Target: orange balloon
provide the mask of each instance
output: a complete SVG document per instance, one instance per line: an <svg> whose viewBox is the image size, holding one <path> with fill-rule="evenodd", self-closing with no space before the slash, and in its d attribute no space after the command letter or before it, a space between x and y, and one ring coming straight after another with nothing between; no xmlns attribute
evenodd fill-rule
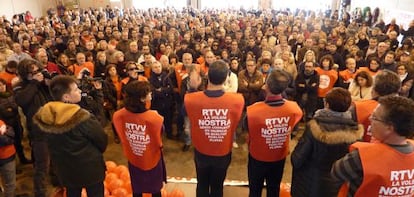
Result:
<svg viewBox="0 0 414 197"><path fill-rule="evenodd" d="M111 161L107 161L105 162L106 166L108 172L113 172L114 170L117 166L117 164L115 162Z"/></svg>
<svg viewBox="0 0 414 197"><path fill-rule="evenodd" d="M87 194L85 188L83 188L81 193L81 197L87 197Z"/></svg>
<svg viewBox="0 0 414 197"><path fill-rule="evenodd" d="M116 166L114 170L115 172L118 176L122 173L124 172L127 173L128 172L129 174L129 171L127 167L123 165L118 165L120 166Z"/></svg>
<svg viewBox="0 0 414 197"><path fill-rule="evenodd" d="M111 193L113 196L118 197L123 197L127 196L128 193L126 189L122 188L116 188L118 189L114 189Z"/></svg>
<svg viewBox="0 0 414 197"><path fill-rule="evenodd" d="M106 197L110 195L110 193L108 189L108 188L105 187L104 190L104 196Z"/></svg>
<svg viewBox="0 0 414 197"><path fill-rule="evenodd" d="M114 173L107 173L105 179L106 182L108 183L112 181L113 180L118 179L118 175Z"/></svg>
<svg viewBox="0 0 414 197"><path fill-rule="evenodd" d="M130 176L129 171L123 171L119 174L119 178L123 180L123 181L127 181L130 180Z"/></svg>
<svg viewBox="0 0 414 197"><path fill-rule="evenodd" d="M280 197L291 197L290 192L290 185L288 185L285 183L281 183L280 186Z"/></svg>
<svg viewBox="0 0 414 197"><path fill-rule="evenodd" d="M164 188L162 188L161 191L161 197L168 197L169 196L167 190Z"/></svg>
<svg viewBox="0 0 414 197"><path fill-rule="evenodd" d="M132 193L132 188L131 181L129 180L127 181L125 181L123 185L123 189L124 188L129 192L127 193Z"/></svg>
<svg viewBox="0 0 414 197"><path fill-rule="evenodd" d="M176 188L172 190L171 193L168 194L169 197L184 197L184 192L181 190L177 188Z"/></svg>
<svg viewBox="0 0 414 197"><path fill-rule="evenodd" d="M123 186L124 182L122 180L118 179L115 179L111 181L108 184L108 189L111 193L112 195L112 191L118 188L121 188Z"/></svg>

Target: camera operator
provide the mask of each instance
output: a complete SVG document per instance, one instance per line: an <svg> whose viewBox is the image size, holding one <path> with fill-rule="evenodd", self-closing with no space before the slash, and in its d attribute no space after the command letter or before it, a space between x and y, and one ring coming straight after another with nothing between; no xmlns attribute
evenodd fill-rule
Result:
<svg viewBox="0 0 414 197"><path fill-rule="evenodd" d="M34 196L46 196L47 188L48 183L46 183L49 166L49 152L45 135L39 128L33 125L32 118L39 108L51 100L51 96L47 85L48 81L41 72L43 68L41 64L37 61L32 59L24 59L18 64L17 71L20 80L16 85L14 89L16 102L22 109L26 117L26 122L32 149L32 154L34 158L34 173L33 177L34 191Z"/></svg>
<svg viewBox="0 0 414 197"><path fill-rule="evenodd" d="M92 73L86 68L83 68L79 73L78 78L80 81L79 88L81 91L81 100L79 105L83 108L94 114L101 124L102 126L106 126L106 118L105 118L103 105L104 101L104 97L102 88L102 84L103 80L99 77L93 78L91 77Z"/></svg>

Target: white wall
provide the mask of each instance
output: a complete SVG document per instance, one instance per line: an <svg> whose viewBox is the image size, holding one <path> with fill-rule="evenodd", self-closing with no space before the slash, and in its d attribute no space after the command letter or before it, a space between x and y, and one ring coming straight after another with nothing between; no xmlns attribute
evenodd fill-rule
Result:
<svg viewBox="0 0 414 197"><path fill-rule="evenodd" d="M0 0L0 15L6 15L7 18L11 18L14 14L19 14L27 11L28 9L32 14L34 16L40 16L45 14L47 9L51 5L55 6L55 0Z"/></svg>
<svg viewBox="0 0 414 197"><path fill-rule="evenodd" d="M370 6L371 8L380 7L382 11L385 15L384 19L386 23L392 18L396 18L398 24L402 24L406 25L410 20L414 19L414 0L352 0L351 8L359 7L363 7ZM12 15L22 13L28 10L30 10L33 16L41 16L46 14L46 10L51 7L56 7L56 0L0 0L0 15L5 15L10 19ZM108 5L126 8L128 7L132 7L134 1L149 1L147 0L120 0L117 2L113 2L113 0L79 0L81 8L94 7L104 7ZM200 6L201 0L190 0L195 7ZM331 0L332 4L333 6L335 1L339 3L335 5L339 5L340 0ZM330 0L325 0L329 2Z"/></svg>

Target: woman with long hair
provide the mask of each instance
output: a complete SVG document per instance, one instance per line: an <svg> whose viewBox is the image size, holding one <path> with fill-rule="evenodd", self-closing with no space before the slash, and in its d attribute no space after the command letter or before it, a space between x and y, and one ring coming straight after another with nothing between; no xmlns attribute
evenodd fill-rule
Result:
<svg viewBox="0 0 414 197"><path fill-rule="evenodd" d="M356 74L354 79L351 83L348 89L350 91L351 95L353 101L366 100L371 99L372 97L371 93L373 85L373 79L371 75L367 72L365 71L361 71Z"/></svg>

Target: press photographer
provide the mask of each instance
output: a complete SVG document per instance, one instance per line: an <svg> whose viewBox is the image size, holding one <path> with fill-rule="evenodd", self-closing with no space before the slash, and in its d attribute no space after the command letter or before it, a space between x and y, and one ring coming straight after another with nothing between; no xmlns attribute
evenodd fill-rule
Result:
<svg viewBox="0 0 414 197"><path fill-rule="evenodd" d="M99 77L94 78L90 76L92 74L87 68L83 68L79 73L78 77L80 81L79 86L80 91L81 89L81 95L82 97L79 105L83 108L95 115L97 119L101 122L102 126L105 126L106 122L106 119L104 115L104 107L103 109L104 97L102 87L103 80Z"/></svg>
<svg viewBox="0 0 414 197"><path fill-rule="evenodd" d="M33 125L32 118L34 114L38 111L41 106L52 100L47 84L43 75L40 71L44 69L38 61L31 59L24 59L18 64L17 71L20 80L14 89L16 103L21 107L26 117L26 125L28 130L30 143L32 148L32 152L34 163L33 186L34 184L34 196L46 196L47 186L46 180L47 180L49 165L49 159L48 148L45 134L37 127Z"/></svg>

